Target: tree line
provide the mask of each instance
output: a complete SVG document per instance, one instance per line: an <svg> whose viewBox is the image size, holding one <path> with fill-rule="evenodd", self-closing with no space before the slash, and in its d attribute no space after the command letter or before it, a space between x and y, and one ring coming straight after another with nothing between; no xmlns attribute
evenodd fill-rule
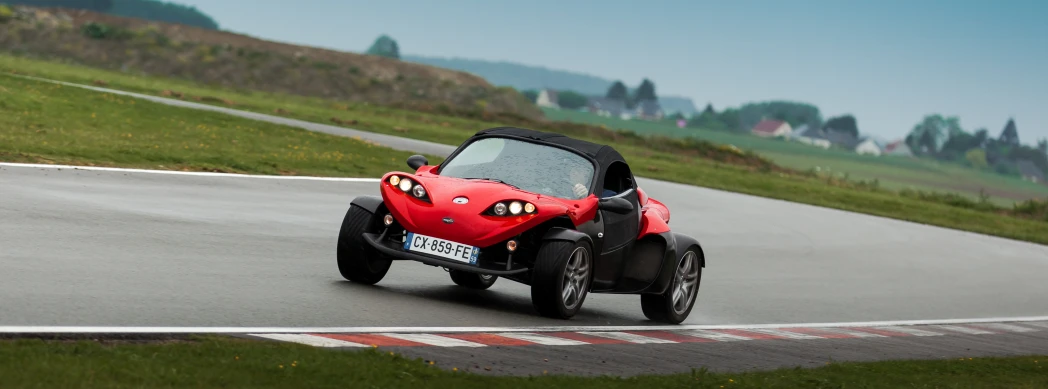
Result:
<svg viewBox="0 0 1048 389"><path fill-rule="evenodd" d="M212 18L194 7L173 3L154 0L3 0L6 4L39 7L57 7L73 9L80 9L109 14L116 16L129 17L169 23L175 23L210 29L219 29L218 23Z"/></svg>

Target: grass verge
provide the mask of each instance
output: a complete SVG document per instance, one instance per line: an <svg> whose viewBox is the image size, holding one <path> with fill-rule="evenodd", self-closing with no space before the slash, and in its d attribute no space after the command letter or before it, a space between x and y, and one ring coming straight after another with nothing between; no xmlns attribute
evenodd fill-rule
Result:
<svg viewBox="0 0 1048 389"><path fill-rule="evenodd" d="M451 370L454 366L439 366L373 349L361 351L337 351L294 344L221 337L200 337L189 340L148 343L77 341L57 341L33 339L0 340L0 387L69 388L92 387L121 388L184 388L227 387L277 388L289 387L330 388L358 387L363 388L602 388L747 388L852 387L875 388L924 387L1048 387L1048 356L917 361L895 361L864 363L834 363L815 369L783 369L771 371L739 373L713 373L700 369L685 374L640 376L627 378L554 376L496 377Z"/></svg>
<svg viewBox="0 0 1048 389"><path fill-rule="evenodd" d="M1048 244L1048 208L1045 202L1031 202L1009 209L952 197L918 192L893 192L879 187L876 182L855 182L779 168L756 155L696 140L647 138L632 134L567 123L533 124L528 127L559 132L584 139L612 144L626 156L638 176L665 180L869 214L1044 244ZM165 78L145 77L9 56L0 55L0 70L74 82L103 84L113 88L198 100L255 112L274 114L317 122L335 123L358 129L456 145L478 129L515 123L512 118L489 119L494 121L340 102L298 96L229 90ZM185 163L217 157L214 153L191 155L186 154L195 137L188 137L168 155ZM344 174L338 160L315 159L310 174ZM377 170L405 169L403 153L389 153L386 157L389 163L376 157ZM113 143L95 142L96 155L112 155ZM84 153L80 148L70 147L64 150L50 149L53 156ZM333 138L292 129L295 137ZM233 121L204 113L178 114ZM138 126L126 126L128 133L134 135L134 131L149 131ZM14 77L0 76L1 85L13 83ZM251 150L238 155L251 157L252 152L262 155L269 153ZM0 122L0 136L4 136L8 123ZM82 117L69 119L68 125L75 125ZM32 150L31 142L21 142L26 150ZM237 163L236 158L229 158L225 165ZM124 153L135 154L134 148L126 148ZM214 131L231 131L227 125ZM283 152L298 151L274 146ZM110 158L103 162L126 163ZM270 173L275 169L269 168L257 172ZM434 164L441 160L430 157ZM47 108L39 104L35 110ZM42 137L32 141L48 141ZM26 132L26 127L14 131Z"/></svg>
<svg viewBox="0 0 1048 389"><path fill-rule="evenodd" d="M53 84L0 76L0 159L10 162L19 162L97 165L160 169L289 175L357 176L376 177L390 170L406 168L404 160L412 153L396 151L359 140L329 135L215 113L173 107L111 94L100 93Z"/></svg>

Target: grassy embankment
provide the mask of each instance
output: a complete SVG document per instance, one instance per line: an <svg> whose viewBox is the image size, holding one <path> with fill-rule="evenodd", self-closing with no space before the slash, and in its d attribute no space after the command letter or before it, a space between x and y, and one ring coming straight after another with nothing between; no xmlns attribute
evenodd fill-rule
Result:
<svg viewBox="0 0 1048 389"><path fill-rule="evenodd" d="M995 204L1010 206L1018 200L1048 197L1048 186L989 172L980 171L942 162L898 156L876 156L860 155L850 151L835 149L827 150L794 142L766 139L754 136L720 131L707 131L690 128L680 128L667 123L604 117L584 112L550 109L543 109L548 118L624 129L639 133L676 137L693 137L721 144L731 144L741 148L752 150L782 166L802 170L818 167L823 171L833 172L857 180L878 180L883 188L895 190L911 189L963 193L967 198L978 199L983 189Z"/></svg>
<svg viewBox="0 0 1048 389"><path fill-rule="evenodd" d="M555 375L524 377L495 377L458 370L457 366L440 366L373 349L356 352L343 352L288 343L268 342L219 337L205 337L191 340L169 341L163 344L115 342L110 344L86 341L0 340L0 386L54 388L103 387L109 388L156 387L174 388L233 387L271 388L286 387L334 388L354 387L369 388L602 388L749 388L850 387L875 388L924 387L988 387L1031 388L1048 386L1048 355L1005 358L974 358L922 361L896 361L865 363L833 363L816 369L783 369L771 371L739 373L713 373L703 370L682 374L623 378L613 377L575 377Z"/></svg>
<svg viewBox="0 0 1048 389"><path fill-rule="evenodd" d="M323 134L215 113L179 108L108 94L0 75L0 160L14 162L96 165L181 170L300 175L377 176L392 169L402 169L409 153L395 151L359 140Z"/></svg>
<svg viewBox="0 0 1048 389"><path fill-rule="evenodd" d="M878 188L875 183L843 181L835 178L815 176L779 168L754 155L692 140L642 138L630 133L603 130L597 127L558 123L517 123L514 118L476 118L381 107L360 103L347 103L297 96L222 89L179 80L140 76L0 55L0 70L87 84L99 81L113 88L162 95L180 95L185 99L195 99L245 110L279 115L450 144L457 144L477 130L503 124L519 124L539 129L556 131L586 139L611 143L631 161L637 175L882 216L1048 244L1048 223L1033 218L1046 219L1043 207L1021 212L997 208L992 205L943 196L902 195ZM17 143L5 142L6 153L40 150L39 142L49 141L45 134L25 135L28 123L6 123L0 134L14 133L26 138ZM329 168L299 169L299 174L344 174L338 161L331 160ZM52 156L84 154L84 145L64 150L53 146L43 149ZM230 155L220 153L179 156L184 164L207 156L227 158L227 166L236 162ZM95 144L99 154L112 156L115 152L110 143ZM401 157L396 163L379 165L401 170L406 168ZM40 113L38 121L66 120ZM225 126L228 136L247 136ZM127 127L127 133L146 130L138 125ZM14 78L3 76L0 80L4 85L16 82ZM75 125L81 120L69 115L67 126ZM111 158L96 163L126 163ZM62 91L87 96L94 92ZM143 152L127 149L124 153L131 155ZM54 127L40 121L35 127ZM38 104L35 112L43 112L44 104ZM275 169L263 169L256 172L273 173ZM232 120L210 115L215 120ZM333 145L333 150L348 150ZM189 117L203 115L194 111ZM255 156L268 154L252 151ZM25 98L14 93L15 99Z"/></svg>

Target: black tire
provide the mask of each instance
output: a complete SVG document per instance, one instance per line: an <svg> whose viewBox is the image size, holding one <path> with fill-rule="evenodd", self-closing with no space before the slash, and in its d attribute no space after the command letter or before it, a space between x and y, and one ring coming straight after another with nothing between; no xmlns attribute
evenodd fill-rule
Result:
<svg viewBox="0 0 1048 389"><path fill-rule="evenodd" d="M472 289L484 290L489 288L494 284L498 277L493 275L485 275L463 271L451 270L449 271L451 278L455 284Z"/></svg>
<svg viewBox="0 0 1048 389"><path fill-rule="evenodd" d="M379 233L383 227L380 215L374 215L359 206L351 206L344 218L339 234L337 248L337 263L339 271L344 278L354 282L371 285L380 281L386 274L391 266L392 260L381 257L380 253L364 241L362 234L366 232Z"/></svg>
<svg viewBox="0 0 1048 389"><path fill-rule="evenodd" d="M671 324L678 324L684 321L693 309L701 282L702 271L701 262L701 254L696 248L690 248L682 254L675 267L670 286L661 294L641 294L641 304L644 315L651 320ZM685 281L695 282L687 289L687 293L684 297L688 298L682 305L686 305L682 310L680 306L674 307L678 301L674 300L678 290L682 290L681 285ZM690 257L691 266L685 269L684 262Z"/></svg>
<svg viewBox="0 0 1048 389"><path fill-rule="evenodd" d="M592 250L586 242L546 241L539 247L532 275L531 292L533 305L540 314L547 317L566 319L573 317L581 308L589 292L593 270L593 259ZM565 285L565 279L568 271L569 259L580 252L584 255L584 273L573 280L576 292L574 301L568 302L562 297Z"/></svg>

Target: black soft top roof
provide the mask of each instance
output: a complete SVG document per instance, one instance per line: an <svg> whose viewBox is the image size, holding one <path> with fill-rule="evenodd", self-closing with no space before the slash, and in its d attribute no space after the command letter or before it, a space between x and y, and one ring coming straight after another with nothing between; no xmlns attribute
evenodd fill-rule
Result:
<svg viewBox="0 0 1048 389"><path fill-rule="evenodd" d="M614 162L619 161L625 162L624 158L611 146L594 143L569 137L561 134L514 127L496 127L478 131L473 137L488 136L504 136L524 138L559 146L564 147L585 155L595 160L599 165L602 170Z"/></svg>

